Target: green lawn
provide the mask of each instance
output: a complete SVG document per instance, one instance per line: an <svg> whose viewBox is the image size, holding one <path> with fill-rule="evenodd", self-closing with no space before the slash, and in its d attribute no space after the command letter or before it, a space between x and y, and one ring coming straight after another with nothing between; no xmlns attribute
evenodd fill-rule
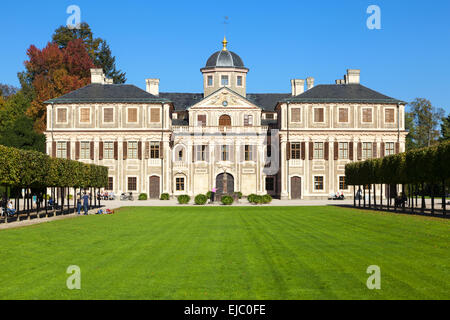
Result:
<svg viewBox="0 0 450 320"><path fill-rule="evenodd" d="M0 299L450 299L450 220L330 207L181 207L141 207L125 208L110 216L92 216L61 220L27 227L0 231ZM78 265L81 269L81 290L67 290L66 285L68 265ZM381 290L368 290L366 268L371 265L378 265L381 269Z"/></svg>

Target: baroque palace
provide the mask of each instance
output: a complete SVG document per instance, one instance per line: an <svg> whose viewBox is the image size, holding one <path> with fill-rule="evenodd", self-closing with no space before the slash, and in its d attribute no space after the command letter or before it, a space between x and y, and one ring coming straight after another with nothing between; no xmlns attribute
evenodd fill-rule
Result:
<svg viewBox="0 0 450 320"><path fill-rule="evenodd" d="M109 167L109 184L107 189L116 192L147 193L150 198L159 198L161 193L194 195L208 192L215 186L219 194L241 191L243 195L267 193L282 199L322 199L338 191L352 198L354 193L346 185L344 168L346 163L374 157L380 157L404 151L406 134L404 120L405 102L383 95L360 84L360 70L351 69L334 84L314 85L314 77L291 80L291 93L246 93L246 81L249 70L237 54L227 49L227 42L224 38L222 49L209 57L201 70L204 89L202 93L183 93L159 92L159 79L146 79L146 91L133 85L115 84L105 77L101 69L91 69L91 84L60 97L47 101L47 153L54 157L68 158Z"/></svg>

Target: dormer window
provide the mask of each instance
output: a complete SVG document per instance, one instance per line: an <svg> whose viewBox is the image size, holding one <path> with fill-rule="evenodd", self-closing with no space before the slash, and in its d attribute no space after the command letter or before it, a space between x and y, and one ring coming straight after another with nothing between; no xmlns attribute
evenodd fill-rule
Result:
<svg viewBox="0 0 450 320"><path fill-rule="evenodd" d="M222 75L221 78L221 85L224 86L228 86L229 84L229 80L228 75Z"/></svg>
<svg viewBox="0 0 450 320"><path fill-rule="evenodd" d="M207 85L208 87L212 87L213 85L213 77L212 75L208 75L207 78Z"/></svg>

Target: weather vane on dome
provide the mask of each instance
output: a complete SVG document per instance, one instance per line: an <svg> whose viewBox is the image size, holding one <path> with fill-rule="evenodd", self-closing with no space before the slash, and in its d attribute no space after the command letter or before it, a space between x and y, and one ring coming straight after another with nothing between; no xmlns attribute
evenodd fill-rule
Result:
<svg viewBox="0 0 450 320"><path fill-rule="evenodd" d="M221 50L225 51L228 49L226 48L228 41L226 39L226 27L229 23L229 18L230 17L226 16L225 15L223 23L224 25L224 40L222 41L223 47L223 49Z"/></svg>

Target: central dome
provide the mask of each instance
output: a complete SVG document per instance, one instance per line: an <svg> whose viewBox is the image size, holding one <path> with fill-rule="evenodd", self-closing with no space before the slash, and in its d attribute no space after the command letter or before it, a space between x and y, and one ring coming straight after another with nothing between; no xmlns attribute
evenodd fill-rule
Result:
<svg viewBox="0 0 450 320"><path fill-rule="evenodd" d="M227 50L223 50L216 52L209 57L206 63L206 68L223 67L234 67L243 68L244 66L242 59L235 53Z"/></svg>

